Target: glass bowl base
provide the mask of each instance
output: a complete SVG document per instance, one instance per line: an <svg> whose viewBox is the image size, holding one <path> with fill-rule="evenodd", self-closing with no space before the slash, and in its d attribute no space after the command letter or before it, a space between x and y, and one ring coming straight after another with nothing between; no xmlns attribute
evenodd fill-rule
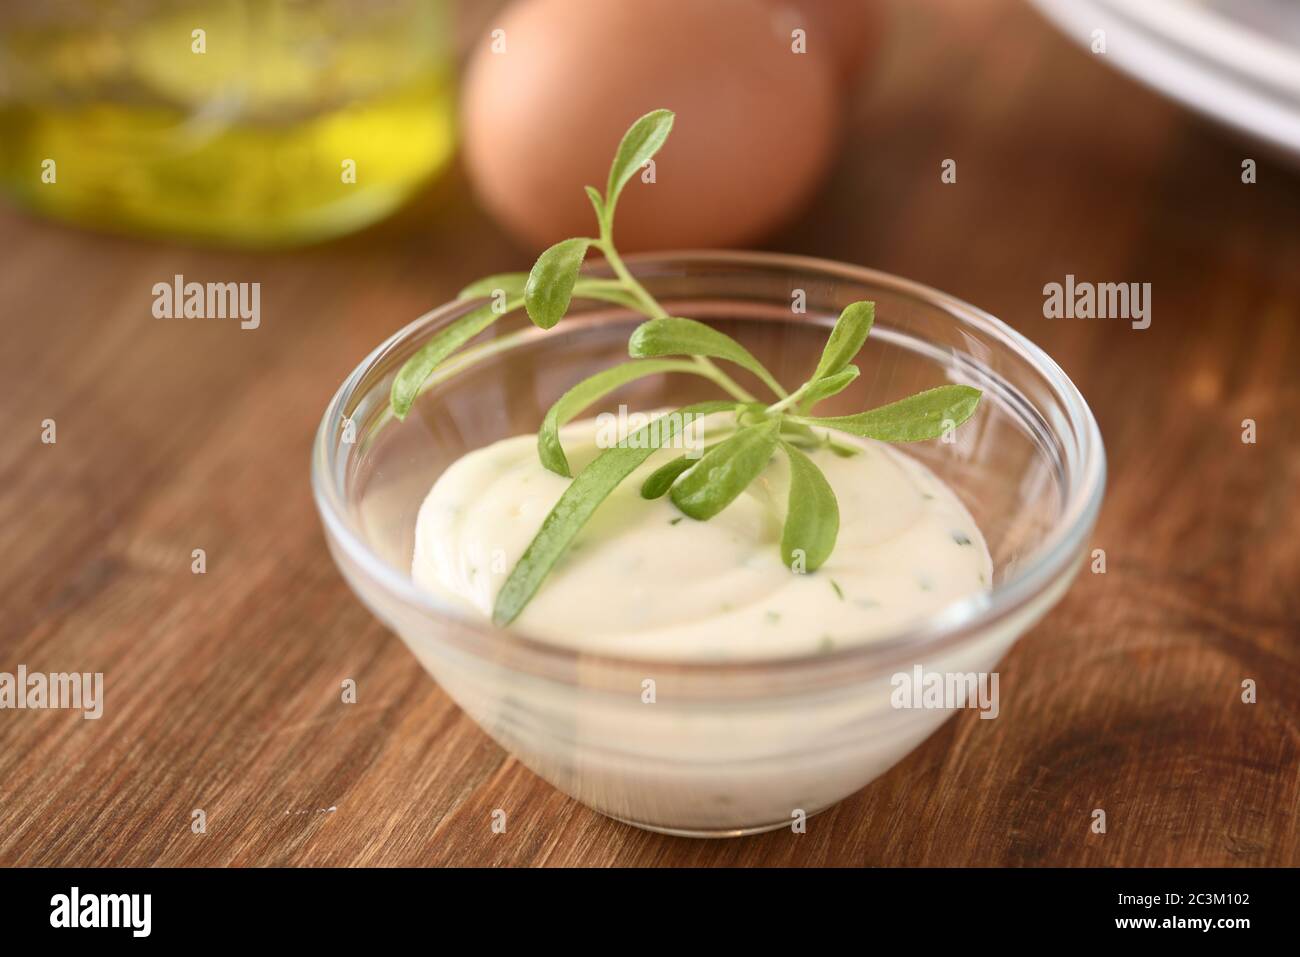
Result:
<svg viewBox="0 0 1300 957"><path fill-rule="evenodd" d="M675 828L641 822L613 815L604 815L619 822L645 831L677 837L704 839L723 839L747 837L775 831L790 827L793 819L782 820L776 822L739 828L705 829ZM805 820L810 819L826 809L822 808L806 815Z"/></svg>

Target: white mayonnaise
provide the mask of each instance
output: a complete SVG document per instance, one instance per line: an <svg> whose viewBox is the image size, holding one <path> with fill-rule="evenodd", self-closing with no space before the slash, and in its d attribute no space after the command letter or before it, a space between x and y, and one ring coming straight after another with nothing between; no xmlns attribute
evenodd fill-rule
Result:
<svg viewBox="0 0 1300 957"><path fill-rule="evenodd" d="M511 627L554 644L610 655L681 660L769 659L832 650L871 641L932 614L953 602L989 588L992 562L979 528L953 492L922 465L894 447L837 434L836 440L862 448L859 455L844 458L824 449L809 453L828 479L839 502L840 528L834 554L815 572L797 575L782 563L778 549L787 499L788 465L779 450L764 473L727 508L706 523L684 517L667 496L648 502L638 492L646 475L682 451L662 450L619 486L596 513ZM488 619L499 588L570 481L540 465L535 433L506 439L463 456L440 476L422 505L417 522L412 573L415 581L440 599L468 613ZM562 440L575 473L596 454L597 423L588 419L563 429Z"/></svg>

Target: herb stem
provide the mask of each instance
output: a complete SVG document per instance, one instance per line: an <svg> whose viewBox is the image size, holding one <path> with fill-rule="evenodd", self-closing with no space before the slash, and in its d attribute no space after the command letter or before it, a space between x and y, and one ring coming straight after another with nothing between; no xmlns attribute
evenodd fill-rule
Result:
<svg viewBox="0 0 1300 957"><path fill-rule="evenodd" d="M614 246L608 225L608 219L603 219L600 225L601 238L594 243L603 253L611 268L625 289L643 304L645 313L652 319L668 318L668 313L631 273ZM755 397L736 382L706 356L692 356L692 360L700 367L700 373L711 380L738 401L751 403L756 401Z"/></svg>
<svg viewBox="0 0 1300 957"><path fill-rule="evenodd" d="M861 450L854 446L841 443L836 441L828 430L819 431L812 426L820 425L815 420L792 414L786 413L782 416L785 421L807 427L810 432L819 437L822 446L843 453L856 454Z"/></svg>
<svg viewBox="0 0 1300 957"><path fill-rule="evenodd" d="M813 384L812 382L806 382L796 390L765 409L764 413L768 415L781 412L798 402Z"/></svg>
<svg viewBox="0 0 1300 957"><path fill-rule="evenodd" d="M667 318L668 314L657 301L631 273L614 246L606 224L601 223L601 238L595 243L605 256L615 274L625 288L643 304L647 315L651 318Z"/></svg>
<svg viewBox="0 0 1300 957"><path fill-rule="evenodd" d="M756 398L736 383L711 361L706 357L692 357L698 367L698 371L701 376L708 378L738 401L752 404Z"/></svg>

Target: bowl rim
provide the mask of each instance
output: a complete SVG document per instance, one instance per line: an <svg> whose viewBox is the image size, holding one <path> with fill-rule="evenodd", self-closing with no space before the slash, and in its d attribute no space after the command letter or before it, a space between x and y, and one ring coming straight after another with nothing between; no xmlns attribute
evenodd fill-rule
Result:
<svg viewBox="0 0 1300 957"><path fill-rule="evenodd" d="M816 257L760 251L678 250L625 256L626 264L635 275L652 268L706 264L742 268L780 268L876 285L935 307L1009 347L1045 378L1061 401L1077 440L1079 481L1033 562L1018 566L1014 575L991 589L953 603L910 626L860 644L792 656L698 661L612 655L557 644L513 628L500 628L443 603L374 552L349 521L343 494L333 481L336 447L331 437L359 383L381 358L396 346L433 326L466 303L455 299L417 317L380 343L347 375L328 403L313 440L311 471L312 493L327 534L357 566L397 599L428 616L468 630L474 640L461 643L481 658L516 665L511 653L569 670L580 660L585 670L602 665L612 668L713 674L752 670L841 669L850 662L880 663L902 656L914 661L918 652L933 654L986 634L1001 621L1011 619L1069 571L1099 512L1106 481L1106 456L1099 428L1088 404L1070 378L1042 348L992 314L930 286L887 272ZM608 268L600 261L583 268L598 272ZM551 668L520 670L553 675Z"/></svg>

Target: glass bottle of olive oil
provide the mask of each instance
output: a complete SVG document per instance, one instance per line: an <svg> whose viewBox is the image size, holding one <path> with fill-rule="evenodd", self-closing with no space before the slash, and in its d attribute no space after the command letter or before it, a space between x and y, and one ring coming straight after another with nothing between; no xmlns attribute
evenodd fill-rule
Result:
<svg viewBox="0 0 1300 957"><path fill-rule="evenodd" d="M448 161L454 146L453 52L447 0L53 0L0 8L0 187L26 205L59 218L118 230L174 234L240 245L269 246L314 241L360 228L390 212Z"/></svg>

